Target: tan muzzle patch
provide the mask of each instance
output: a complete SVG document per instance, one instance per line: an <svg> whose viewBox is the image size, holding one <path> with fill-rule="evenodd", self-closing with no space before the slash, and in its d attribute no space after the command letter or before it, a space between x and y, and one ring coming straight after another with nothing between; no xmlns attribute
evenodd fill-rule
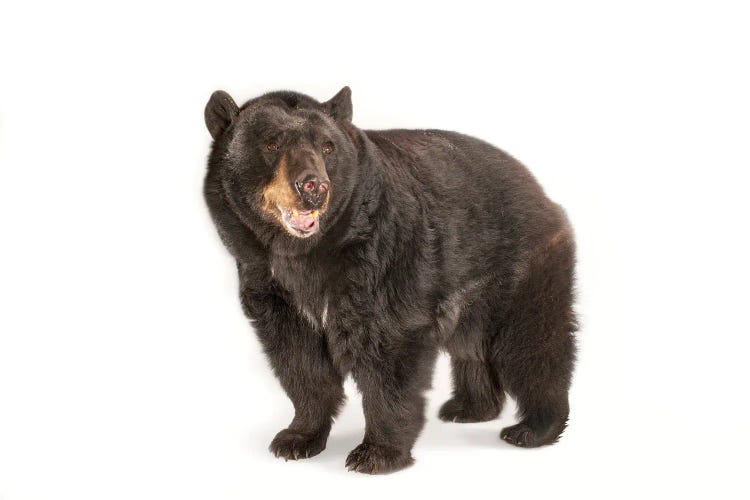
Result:
<svg viewBox="0 0 750 500"><path fill-rule="evenodd" d="M263 190L263 208L268 212L278 219L280 218L279 206L287 208L295 208L298 202L298 197L292 188L292 184L289 179L286 156L282 156L276 173L273 179Z"/></svg>

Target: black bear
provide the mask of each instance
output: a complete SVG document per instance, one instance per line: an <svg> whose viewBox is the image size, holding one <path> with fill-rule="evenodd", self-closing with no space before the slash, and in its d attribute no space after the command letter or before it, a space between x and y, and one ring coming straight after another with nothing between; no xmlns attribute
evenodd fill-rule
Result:
<svg viewBox="0 0 750 500"><path fill-rule="evenodd" d="M576 319L573 311L575 250L572 229L562 208L548 199L531 173L512 157L488 143L459 133L437 130L360 130L352 124L351 90L346 86L326 103L292 91L270 92L239 107L225 91L214 92L205 109L205 121L213 141L203 193L222 240L237 262L242 307L252 322L275 373L295 407L295 418L270 443L271 452L286 459L308 458L324 450L331 427L344 398L342 381L350 373L361 392L366 425L362 443L347 456L346 467L364 473L388 473L412 464L412 448L424 424L425 391L430 385L435 359L441 347L451 355L454 395L440 408L439 417L448 422L480 422L498 417L507 392L518 401L520 423L502 429L499 437L516 446L531 447L554 443L566 426L569 412L568 393L574 364Z"/></svg>

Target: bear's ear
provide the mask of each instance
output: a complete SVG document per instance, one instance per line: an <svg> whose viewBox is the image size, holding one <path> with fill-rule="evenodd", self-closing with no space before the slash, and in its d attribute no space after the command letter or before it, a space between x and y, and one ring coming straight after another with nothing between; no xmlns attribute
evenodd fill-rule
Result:
<svg viewBox="0 0 750 500"><path fill-rule="evenodd" d="M324 107L327 113L336 120L346 121L350 122L353 116L351 96L351 90L348 86L344 86L333 98L323 104Z"/></svg>
<svg viewBox="0 0 750 500"><path fill-rule="evenodd" d="M217 139L229 126L234 119L239 113L237 105L229 94L221 90L213 92L205 108L204 115L206 125L213 139Z"/></svg>

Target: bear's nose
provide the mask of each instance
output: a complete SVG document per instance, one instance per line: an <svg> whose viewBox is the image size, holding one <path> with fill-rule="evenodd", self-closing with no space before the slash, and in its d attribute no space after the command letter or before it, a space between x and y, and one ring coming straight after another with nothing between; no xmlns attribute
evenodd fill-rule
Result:
<svg viewBox="0 0 750 500"><path fill-rule="evenodd" d="M330 181L326 178L322 178L314 173L308 171L300 175L295 182L296 189L303 201L315 208L319 207L324 202L330 187Z"/></svg>

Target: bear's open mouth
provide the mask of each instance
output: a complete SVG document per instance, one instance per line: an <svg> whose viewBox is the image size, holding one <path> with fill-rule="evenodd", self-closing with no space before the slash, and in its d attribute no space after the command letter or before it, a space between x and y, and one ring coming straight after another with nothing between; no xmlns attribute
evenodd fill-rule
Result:
<svg viewBox="0 0 750 500"><path fill-rule="evenodd" d="M295 208L289 208L276 205L281 213L282 222L286 229L294 236L304 238L311 236L319 229L319 210L299 210Z"/></svg>

